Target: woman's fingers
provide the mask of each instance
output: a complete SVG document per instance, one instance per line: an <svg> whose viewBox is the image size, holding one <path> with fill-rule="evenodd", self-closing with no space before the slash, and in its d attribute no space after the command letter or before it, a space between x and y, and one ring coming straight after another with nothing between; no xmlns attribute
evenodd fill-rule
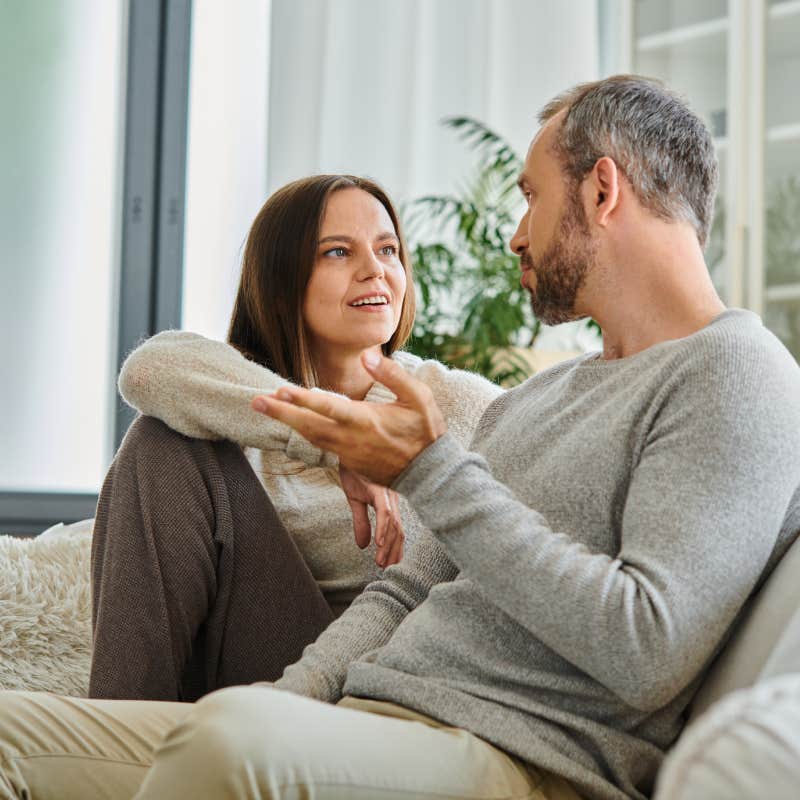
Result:
<svg viewBox="0 0 800 800"><path fill-rule="evenodd" d="M398 529L398 535L394 538L392 548L387 557L385 567L398 563L402 560L404 549L404 534L401 529Z"/></svg>
<svg viewBox="0 0 800 800"><path fill-rule="evenodd" d="M394 537L395 517L388 490L372 483L373 495L373 504L376 511L376 528L375 539L377 547L375 557L376 563L381 567L385 566L385 559L390 551Z"/></svg>
<svg viewBox="0 0 800 800"><path fill-rule="evenodd" d="M382 547L377 555L379 565L385 568L399 561L402 557L403 552L404 534L400 517L398 498L396 493L388 489L384 489L387 506L390 511L391 522Z"/></svg>
<svg viewBox="0 0 800 800"><path fill-rule="evenodd" d="M359 548L364 549L368 546L371 540L372 532L366 504L360 501L348 497L348 502L351 508L353 519L354 534L356 543Z"/></svg>

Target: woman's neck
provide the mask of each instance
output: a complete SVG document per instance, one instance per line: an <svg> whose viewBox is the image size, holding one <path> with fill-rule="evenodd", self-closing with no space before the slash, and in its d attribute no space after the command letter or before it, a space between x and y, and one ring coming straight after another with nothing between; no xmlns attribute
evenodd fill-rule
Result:
<svg viewBox="0 0 800 800"><path fill-rule="evenodd" d="M334 357L318 358L315 365L320 387L331 390L355 400L362 400L370 389L374 381L364 367L361 361L361 351L351 353L339 353ZM376 352L381 349L376 347Z"/></svg>

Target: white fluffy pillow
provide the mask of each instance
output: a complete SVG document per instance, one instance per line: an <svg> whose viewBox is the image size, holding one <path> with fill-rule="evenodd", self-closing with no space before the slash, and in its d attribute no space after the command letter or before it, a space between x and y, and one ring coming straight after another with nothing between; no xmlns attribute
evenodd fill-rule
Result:
<svg viewBox="0 0 800 800"><path fill-rule="evenodd" d="M38 537L26 539L0 535L0 689L39 690L74 696L87 696L91 649L91 605L89 568L92 520L69 526L58 525Z"/></svg>
<svg viewBox="0 0 800 800"><path fill-rule="evenodd" d="M790 673L769 679L752 687L734 692L715 704L687 728L666 760L660 773L655 800L796 800L800 795L800 673Z"/></svg>

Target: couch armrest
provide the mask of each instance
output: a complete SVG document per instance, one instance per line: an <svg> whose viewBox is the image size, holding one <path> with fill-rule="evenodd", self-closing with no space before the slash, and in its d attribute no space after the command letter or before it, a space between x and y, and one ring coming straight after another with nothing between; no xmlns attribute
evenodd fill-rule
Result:
<svg viewBox="0 0 800 800"><path fill-rule="evenodd" d="M755 686L734 692L717 703L688 727L666 760L658 779L655 800L796 800L800 784L800 672L771 678Z"/></svg>

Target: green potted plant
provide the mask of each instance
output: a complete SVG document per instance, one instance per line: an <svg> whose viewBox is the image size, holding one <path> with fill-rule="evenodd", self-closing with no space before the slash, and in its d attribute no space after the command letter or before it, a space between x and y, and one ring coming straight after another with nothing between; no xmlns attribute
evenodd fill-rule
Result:
<svg viewBox="0 0 800 800"><path fill-rule="evenodd" d="M501 384L514 386L534 372L531 358L527 356L542 326L531 311L529 295L520 285L519 258L509 250L509 242L522 212L522 201L516 183L523 161L500 136L480 122L465 116L443 120L472 148L478 159L477 169L458 193L419 198L403 210L419 293L418 312L409 348L421 357L433 357L457 367L476 371Z"/></svg>

